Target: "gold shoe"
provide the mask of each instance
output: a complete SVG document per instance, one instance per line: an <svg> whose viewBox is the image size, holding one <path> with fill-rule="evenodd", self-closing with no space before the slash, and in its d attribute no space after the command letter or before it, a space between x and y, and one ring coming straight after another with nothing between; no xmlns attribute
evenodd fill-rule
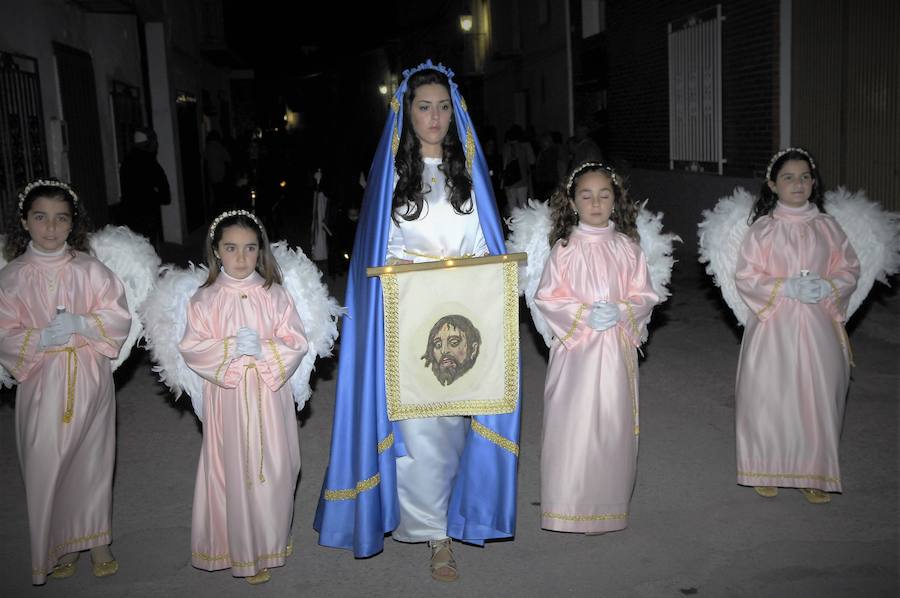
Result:
<svg viewBox="0 0 900 598"><path fill-rule="evenodd" d="M119 567L118 561L114 559L110 561L99 563L92 563L92 572L95 577L105 577L113 575L118 571Z"/></svg>
<svg viewBox="0 0 900 598"><path fill-rule="evenodd" d="M76 571L77 559L75 561L55 565L48 576L54 579L65 579L73 576Z"/></svg>
<svg viewBox="0 0 900 598"><path fill-rule="evenodd" d="M771 486L755 486L754 489L756 493L760 496L767 498L771 498L777 496L778 492L778 488Z"/></svg>
<svg viewBox="0 0 900 598"><path fill-rule="evenodd" d="M245 577L246 582L252 585L258 585L263 584L271 580L271 576L269 570L266 568L262 568L256 575Z"/></svg>
<svg viewBox="0 0 900 598"><path fill-rule="evenodd" d="M812 504L828 504L832 499L828 493L818 489L810 488L801 488L800 490L808 502Z"/></svg>
<svg viewBox="0 0 900 598"><path fill-rule="evenodd" d="M452 582L457 580L459 576L456 562L453 556L450 537L445 539L437 541L429 541L429 546L431 549L431 555L430 566L431 576L434 580L446 582Z"/></svg>

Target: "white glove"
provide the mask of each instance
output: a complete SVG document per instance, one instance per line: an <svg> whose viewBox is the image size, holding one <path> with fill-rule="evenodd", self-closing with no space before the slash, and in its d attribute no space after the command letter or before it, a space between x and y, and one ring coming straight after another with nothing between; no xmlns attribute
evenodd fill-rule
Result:
<svg viewBox="0 0 900 598"><path fill-rule="evenodd" d="M256 331L246 327L241 327L236 334L236 346L239 354L257 357L261 355L261 345L259 335Z"/></svg>
<svg viewBox="0 0 900 598"><path fill-rule="evenodd" d="M620 314L618 306L614 303L610 303L603 301L598 301L593 304L592 309L585 323L591 328L598 331L604 331L614 326L620 319Z"/></svg>
<svg viewBox="0 0 900 598"><path fill-rule="evenodd" d="M785 296L807 304L812 304L817 303L827 296L830 289L830 285L816 274L809 274L805 276L796 276L785 279L783 287Z"/></svg>
<svg viewBox="0 0 900 598"><path fill-rule="evenodd" d="M814 273L813 275L803 277L799 292L797 299L802 302L808 304L815 304L827 297L830 290L830 285L824 280Z"/></svg>
<svg viewBox="0 0 900 598"><path fill-rule="evenodd" d="M68 342L72 334L79 334L83 336L90 336L90 328L86 316L65 312L57 314L47 327L41 331L40 344L40 348L65 345Z"/></svg>
<svg viewBox="0 0 900 598"><path fill-rule="evenodd" d="M783 287L783 293L785 297L792 299L798 299L800 291L806 277L799 276L795 276L784 279Z"/></svg>

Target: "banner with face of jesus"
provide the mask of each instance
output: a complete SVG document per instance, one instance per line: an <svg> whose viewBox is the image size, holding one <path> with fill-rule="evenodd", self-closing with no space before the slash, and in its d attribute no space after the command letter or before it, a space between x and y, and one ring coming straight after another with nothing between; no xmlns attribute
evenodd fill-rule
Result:
<svg viewBox="0 0 900 598"><path fill-rule="evenodd" d="M466 265L471 262L491 260L485 257L415 265L419 268L404 272L402 266L389 273L381 272L384 303L385 361L385 381L388 415L391 420L454 415L481 415L513 412L517 403L519 379L517 264L511 261Z"/></svg>

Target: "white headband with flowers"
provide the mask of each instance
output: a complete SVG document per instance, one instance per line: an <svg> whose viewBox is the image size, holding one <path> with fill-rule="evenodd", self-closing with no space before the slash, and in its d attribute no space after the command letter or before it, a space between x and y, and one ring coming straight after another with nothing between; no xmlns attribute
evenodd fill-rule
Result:
<svg viewBox="0 0 900 598"><path fill-rule="evenodd" d="M214 219L209 229L209 239L213 240L216 229L218 226L224 219L235 216L244 216L250 219L263 231L263 226L259 219L251 212L244 210L231 210L222 213Z"/></svg>
<svg viewBox="0 0 900 598"><path fill-rule="evenodd" d="M26 185L22 191L18 195L18 207L20 214L23 210L24 204L26 198L30 192L37 188L42 186L59 188L67 192L71 195L73 202L77 208L78 200L78 196L74 191L67 183L53 179L36 179Z"/></svg>
<svg viewBox="0 0 900 598"><path fill-rule="evenodd" d="M619 178L615 171L611 167L599 162L586 162L575 169L569 177L566 186L566 194L571 196L572 189L575 179L589 169L598 168L605 170L609 175L614 185L621 187Z"/></svg>
<svg viewBox="0 0 900 598"><path fill-rule="evenodd" d="M817 169L814 161L810 154L805 149L798 147L790 147L776 153L771 159L767 167L766 174L766 180L771 180L771 171L776 162L785 155L791 152L796 152L805 156L809 163L812 169Z"/></svg>

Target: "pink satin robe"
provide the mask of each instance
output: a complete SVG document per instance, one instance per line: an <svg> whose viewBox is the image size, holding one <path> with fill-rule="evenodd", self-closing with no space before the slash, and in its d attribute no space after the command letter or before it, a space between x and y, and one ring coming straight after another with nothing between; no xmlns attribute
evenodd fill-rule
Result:
<svg viewBox="0 0 900 598"><path fill-rule="evenodd" d="M41 585L61 555L111 543L112 482L115 458L115 391L110 360L117 357L130 328L131 319L123 287L118 278L99 261L86 253L66 251L58 256L41 255L30 249L7 265L0 273L0 362L18 381L16 400L16 439L27 497L32 561L32 584ZM85 336L73 334L65 345L39 350L40 332L55 317L57 305L64 306L69 313L85 315L92 330Z"/></svg>
<svg viewBox="0 0 900 598"><path fill-rule="evenodd" d="M838 458L839 440L848 385L850 361L849 342L842 324L859 274L859 262L843 231L831 216L819 212L813 204L794 210L778 204L771 216L762 217L752 225L740 251L735 279L738 291L752 311L742 341L736 384L737 483L742 485L812 488L833 492L842 491ZM818 304L806 304L783 296L783 279L800 274L805 269L829 281L831 293Z"/></svg>
<svg viewBox="0 0 900 598"><path fill-rule="evenodd" d="M607 229L580 225L573 230L565 247L558 242L552 250L534 299L556 337L551 348L545 386L541 470L542 529L570 532L605 532L625 529L635 480L638 448L638 378L636 349L644 340L652 309L660 300L652 288L645 258L638 244L617 231L612 221ZM606 331L596 331L585 324L593 303L599 300L618 303L621 321Z"/></svg>
<svg viewBox="0 0 900 598"><path fill-rule="evenodd" d="M188 366L203 377L203 441L196 480L192 519L192 565L210 571L230 568L233 576L242 577L255 575L263 568L281 566L292 551L290 533L294 507L294 491L301 466L295 406L288 381L308 349L301 320L288 293L277 283L265 290L262 277L256 272L240 281L221 273L211 286L199 289L190 302L186 332L179 348ZM258 331L263 355L258 358L236 354L236 333L243 326Z"/></svg>

